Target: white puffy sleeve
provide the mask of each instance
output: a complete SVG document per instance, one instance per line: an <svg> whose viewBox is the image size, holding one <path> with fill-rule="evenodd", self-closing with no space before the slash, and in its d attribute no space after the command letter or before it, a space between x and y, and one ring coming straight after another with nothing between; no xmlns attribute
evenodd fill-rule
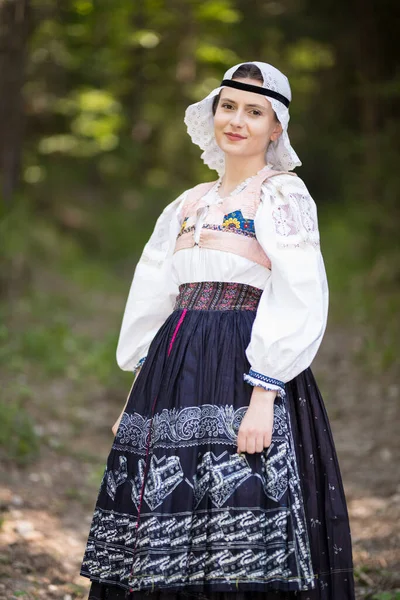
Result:
<svg viewBox="0 0 400 600"><path fill-rule="evenodd" d="M171 276L171 262L176 239L181 225L180 212L182 206L185 201L188 189L172 202L167 205L157 220L153 231L136 266L123 316L116 353L117 363L122 370L135 371L141 366L145 359L150 345L155 335L167 317L171 314L179 289Z"/></svg>
<svg viewBox="0 0 400 600"><path fill-rule="evenodd" d="M310 365L316 354L326 328L328 311L328 287L323 259L321 254L316 205L300 177L284 174L272 177L263 183L261 200L255 219L255 228L257 239L271 261L271 274L262 293L253 325L250 342L245 352L251 367L248 373L244 373L244 380L251 385L276 390L282 398L285 394L285 385Z"/></svg>

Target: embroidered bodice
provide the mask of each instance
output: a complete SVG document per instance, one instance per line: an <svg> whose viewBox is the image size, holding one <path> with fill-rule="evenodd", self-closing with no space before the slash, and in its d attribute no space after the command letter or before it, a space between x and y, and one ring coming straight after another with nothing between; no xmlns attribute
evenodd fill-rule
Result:
<svg viewBox="0 0 400 600"><path fill-rule="evenodd" d="M267 268L271 267L270 260L257 239L254 221L260 203L262 183L272 177L283 173L265 167L238 193L229 195L218 202L211 202L209 192L216 188L217 182L209 182L197 185L190 191L181 211L181 227L175 244L174 253L180 250L197 246L229 252L243 256ZM293 173L286 173L290 176L297 176Z"/></svg>
<svg viewBox="0 0 400 600"><path fill-rule="evenodd" d="M245 352L252 368L243 376L249 384L277 390L284 395L283 385L311 364L321 342L326 326L328 310L328 290L324 265L320 249L316 205L302 179L290 173L272 173L268 165L249 180L240 192L221 199L216 192L217 184L213 182L204 183L187 190L165 207L158 219L136 267L123 317L117 350L117 362L122 369L134 371L145 359L152 339L172 311L182 283L205 281L221 281L245 283L263 289L252 329L251 340Z"/></svg>

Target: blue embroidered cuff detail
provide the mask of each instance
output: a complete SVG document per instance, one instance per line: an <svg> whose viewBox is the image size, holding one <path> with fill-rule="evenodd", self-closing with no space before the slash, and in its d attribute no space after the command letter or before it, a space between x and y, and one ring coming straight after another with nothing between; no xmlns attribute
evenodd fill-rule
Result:
<svg viewBox="0 0 400 600"><path fill-rule="evenodd" d="M280 387L284 389L285 385L283 381L268 377L255 371L252 369L250 369L249 374L249 376L262 381L266 383L269 383Z"/></svg>
<svg viewBox="0 0 400 600"><path fill-rule="evenodd" d="M257 386L261 387L266 390L273 390L278 392L277 394L280 398L284 398L286 394L285 385L282 381L265 376L254 371L250 368L249 374L244 374L243 379L248 383L253 386Z"/></svg>
<svg viewBox="0 0 400 600"><path fill-rule="evenodd" d="M141 366L142 366L146 359L146 355L145 357L143 357L138 361L133 370L134 375Z"/></svg>

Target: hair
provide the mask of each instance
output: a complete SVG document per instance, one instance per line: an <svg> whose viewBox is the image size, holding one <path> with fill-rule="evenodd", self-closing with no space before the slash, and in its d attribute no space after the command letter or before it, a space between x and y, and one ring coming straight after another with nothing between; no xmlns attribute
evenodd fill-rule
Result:
<svg viewBox="0 0 400 600"><path fill-rule="evenodd" d="M264 83L264 79L260 70L256 65L249 63L245 63L236 70L232 76L232 79L236 79L247 78L255 80ZM218 95L214 98L212 106L212 112L215 116L216 111L220 98L222 90L221 90ZM277 122L279 122L279 120L274 110L274 115Z"/></svg>

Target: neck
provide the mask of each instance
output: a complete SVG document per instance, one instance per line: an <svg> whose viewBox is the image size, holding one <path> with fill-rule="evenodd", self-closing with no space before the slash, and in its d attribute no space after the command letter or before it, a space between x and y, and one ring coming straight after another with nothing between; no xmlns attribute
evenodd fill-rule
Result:
<svg viewBox="0 0 400 600"><path fill-rule="evenodd" d="M250 158L246 160L239 156L230 156L225 153L225 172L223 176L220 189L222 194L227 195L232 191L241 183L246 179L254 175L268 164L265 162L264 157L259 157Z"/></svg>

